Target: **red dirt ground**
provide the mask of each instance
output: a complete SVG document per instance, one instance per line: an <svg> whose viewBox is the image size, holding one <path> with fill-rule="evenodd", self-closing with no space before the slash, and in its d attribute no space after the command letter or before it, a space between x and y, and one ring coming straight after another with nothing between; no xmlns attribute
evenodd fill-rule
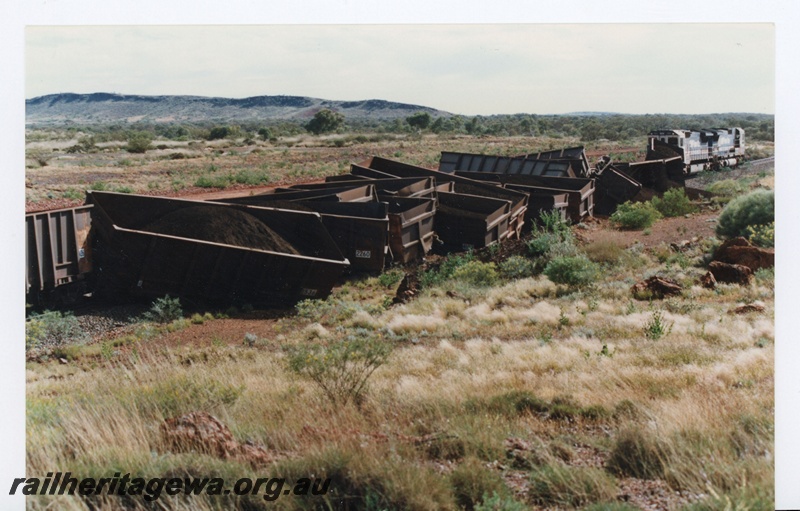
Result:
<svg viewBox="0 0 800 511"><path fill-rule="evenodd" d="M642 243L645 248L652 248L665 243L667 244L691 239L697 236L701 239L715 236L716 219L719 215L719 211L711 211L705 210L686 217L666 218L657 221L650 229L650 234L646 235L643 231L628 231L616 230L608 219L595 217L584 224L590 228L586 230L576 229L575 231L581 239L587 242L604 241L610 241L627 248L637 242Z"/></svg>

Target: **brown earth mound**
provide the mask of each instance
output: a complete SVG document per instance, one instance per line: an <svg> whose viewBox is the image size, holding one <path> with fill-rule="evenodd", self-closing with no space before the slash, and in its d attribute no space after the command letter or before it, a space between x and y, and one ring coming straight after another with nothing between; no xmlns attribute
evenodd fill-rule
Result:
<svg viewBox="0 0 800 511"><path fill-rule="evenodd" d="M277 233L253 215L233 208L206 206L195 206L175 211L164 216L145 227L145 231L225 244L292 254L300 254L293 246Z"/></svg>

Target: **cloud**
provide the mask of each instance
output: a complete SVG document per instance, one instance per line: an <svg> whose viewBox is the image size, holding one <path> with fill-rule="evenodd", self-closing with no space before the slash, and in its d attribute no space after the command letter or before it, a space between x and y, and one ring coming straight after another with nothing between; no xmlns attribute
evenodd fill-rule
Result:
<svg viewBox="0 0 800 511"><path fill-rule="evenodd" d="M107 91L142 94L185 94L234 97L285 94L352 100L378 98L424 105L464 114L529 113L559 113L581 110L621 111L626 113L741 111L771 112L774 101L774 27L770 24L697 24L431 25L117 26L29 27L26 33L27 97L50 93Z"/></svg>

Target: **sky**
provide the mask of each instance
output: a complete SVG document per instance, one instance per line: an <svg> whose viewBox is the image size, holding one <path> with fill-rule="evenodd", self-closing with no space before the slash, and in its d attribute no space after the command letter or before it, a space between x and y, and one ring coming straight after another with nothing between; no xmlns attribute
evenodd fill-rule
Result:
<svg viewBox="0 0 800 511"><path fill-rule="evenodd" d="M425 106L465 115L481 115L522 113L551 114L587 111L633 113L692 113L737 112L775 113L775 29L772 23L707 24L396 24L168 26L29 26L25 32L25 93L27 98L61 92L115 92L124 94L216 96L238 98L263 95L296 95L335 100L382 99Z"/></svg>
<svg viewBox="0 0 800 511"><path fill-rule="evenodd" d="M800 68L797 55L800 45L800 3L795 0L702 0L665 2L633 0L275 0L0 0L0 155L0 205L9 213L3 225L5 248L0 254L0 321L4 333L0 377L1 438L0 485L25 473L25 403L24 330L21 276L24 272L24 234L21 219L24 203L25 98L56 92L115 92L133 94L186 94L235 97L280 94L306 95L333 100L382 99L419 104L466 115L521 112L542 114L581 111L613 111L629 113L755 112L776 113L776 252L790 255L800 250L795 207L800 174L793 170L800 130ZM800 509L800 438L797 434L800 350L797 342L800 266L789 256L776 259L776 438L777 508ZM25 509L25 498L0 495L0 509Z"/></svg>

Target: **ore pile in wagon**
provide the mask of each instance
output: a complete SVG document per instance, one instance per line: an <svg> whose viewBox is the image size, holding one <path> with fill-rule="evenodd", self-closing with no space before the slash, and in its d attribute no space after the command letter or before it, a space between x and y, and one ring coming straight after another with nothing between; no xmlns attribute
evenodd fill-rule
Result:
<svg viewBox="0 0 800 511"><path fill-rule="evenodd" d="M290 303L302 298L321 298L327 296L349 265L316 213L268 208L255 208L198 201L105 192L90 192L87 200L94 205L94 226L97 232L96 266L98 295L107 299L135 296L150 297L168 294L209 302Z"/></svg>

